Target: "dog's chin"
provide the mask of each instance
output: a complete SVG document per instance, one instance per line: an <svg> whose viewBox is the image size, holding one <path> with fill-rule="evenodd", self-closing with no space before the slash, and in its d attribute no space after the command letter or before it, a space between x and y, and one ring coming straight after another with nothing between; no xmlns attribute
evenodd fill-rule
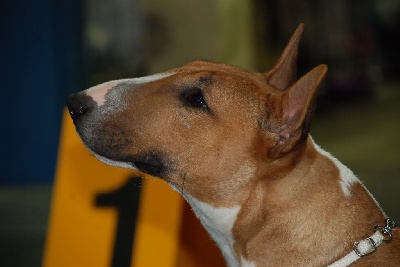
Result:
<svg viewBox="0 0 400 267"><path fill-rule="evenodd" d="M140 171L139 170L134 164L130 162L118 161L107 158L97 153L90 149L88 149L98 160L106 164L111 166L116 167L134 170L136 171Z"/></svg>
<svg viewBox="0 0 400 267"><path fill-rule="evenodd" d="M138 171L157 177L161 178L165 172L165 167L161 160L157 157L151 155L134 157L130 157L125 161L111 159L103 156L99 154L88 148L91 153L100 161L108 165L115 167L123 168Z"/></svg>

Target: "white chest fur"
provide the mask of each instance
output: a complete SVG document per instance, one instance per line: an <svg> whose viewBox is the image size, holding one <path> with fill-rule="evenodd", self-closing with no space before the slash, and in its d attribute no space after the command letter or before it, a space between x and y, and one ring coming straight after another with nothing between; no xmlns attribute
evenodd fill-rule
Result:
<svg viewBox="0 0 400 267"><path fill-rule="evenodd" d="M205 203L198 200L197 199L185 194L184 196L203 225L217 244L226 260L228 266L233 267L239 266L239 262L237 257L234 252L233 247L234 241L232 235L232 230L233 226L241 207L240 206L236 206L229 208L217 208Z"/></svg>

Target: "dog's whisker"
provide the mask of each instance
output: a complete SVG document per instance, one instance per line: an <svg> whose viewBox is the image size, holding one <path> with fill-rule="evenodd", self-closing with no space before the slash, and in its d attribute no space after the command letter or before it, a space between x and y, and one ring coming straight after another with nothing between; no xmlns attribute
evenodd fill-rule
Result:
<svg viewBox="0 0 400 267"><path fill-rule="evenodd" d="M152 185L156 179L155 177L151 176L146 179L151 181L149 183L145 183L147 184L143 186L145 187L148 187Z"/></svg>
<svg viewBox="0 0 400 267"><path fill-rule="evenodd" d="M147 176L145 177L141 177L131 178L130 183L133 186L142 188L143 187L147 187L152 185L156 179L157 178L155 178L151 176ZM140 179L140 181L136 181L136 179ZM150 182L146 182L149 180L150 180Z"/></svg>
<svg viewBox="0 0 400 267"><path fill-rule="evenodd" d="M181 193L184 194L184 187L187 175L187 174L186 172L183 176L183 179L181 189Z"/></svg>

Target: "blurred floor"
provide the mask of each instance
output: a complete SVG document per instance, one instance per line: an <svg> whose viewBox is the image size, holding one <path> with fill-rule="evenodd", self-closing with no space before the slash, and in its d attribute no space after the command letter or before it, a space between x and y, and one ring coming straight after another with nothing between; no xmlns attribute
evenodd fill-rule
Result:
<svg viewBox="0 0 400 267"><path fill-rule="evenodd" d="M381 204L389 216L400 222L400 154L398 145L400 133L399 109L400 103L400 85L393 83L388 83L376 87L374 100L353 105L338 105L333 108L323 108L324 112L319 113L316 117L312 130L312 134L316 142L351 168L366 185ZM44 243L51 195L51 186L9 186L0 188L0 266L9 267L25 267L40 266Z"/></svg>

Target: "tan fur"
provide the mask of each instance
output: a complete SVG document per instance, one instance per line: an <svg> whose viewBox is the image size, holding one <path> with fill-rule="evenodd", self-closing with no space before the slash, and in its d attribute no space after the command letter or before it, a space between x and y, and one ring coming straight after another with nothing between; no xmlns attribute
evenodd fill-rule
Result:
<svg viewBox="0 0 400 267"><path fill-rule="evenodd" d="M348 198L344 198L338 182L338 170L334 164L316 152L311 145L307 145L300 154L295 156L303 159L295 166L291 165L288 170L282 170L283 173L291 173L280 178L270 177L268 172L260 177L257 184L253 185L253 189L243 207L234 228L234 239L238 240L235 248L238 253L242 253L245 258L258 263L263 263L259 266L299 266L299 263L307 263L306 266L325 266L337 260L350 252L355 241L364 239L370 236L375 225L382 225L384 218L379 208L370 196L360 184L356 184L352 189L352 195ZM394 265L383 265L385 266L396 266L400 259L399 250L400 243L398 238L389 245L383 244L398 253L389 253L386 260ZM374 255L384 254L380 247Z"/></svg>
<svg viewBox="0 0 400 267"><path fill-rule="evenodd" d="M356 182L350 186L350 195L346 196L341 185L340 171L332 160L317 150L309 134L316 92L327 70L325 65L318 66L296 81L296 70L297 48L303 29L302 24L296 31L275 67L267 73L253 73L228 65L203 61L196 61L169 71L162 78L143 83L127 85L118 81L112 84L122 85L105 89L104 103L96 103L89 97L96 88L71 97L69 107L80 136L90 150L108 163L125 167L156 155L162 163L155 162L163 167L160 177L185 195L216 208L240 206L240 210L232 228L233 247L238 263L243 259L258 266L325 266L341 258L351 251L352 244L371 235L374 226L383 224L385 219L381 209L360 182ZM400 266L400 237L397 229L393 241L382 245L377 252L360 260L353 266ZM186 107L180 96L190 88L200 88L208 105L206 109Z"/></svg>

